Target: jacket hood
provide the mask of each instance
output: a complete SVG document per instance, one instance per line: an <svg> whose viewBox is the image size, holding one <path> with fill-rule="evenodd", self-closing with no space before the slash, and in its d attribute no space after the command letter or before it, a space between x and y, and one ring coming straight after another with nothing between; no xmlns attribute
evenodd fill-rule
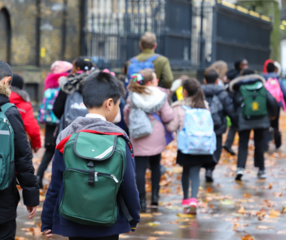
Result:
<svg viewBox="0 0 286 240"><path fill-rule="evenodd" d="M192 107L193 105L192 97L189 97L185 98L179 101L177 101L172 104L172 107L183 106L183 105L186 106ZM205 103L206 108L209 109L209 106L207 101L204 101Z"/></svg>
<svg viewBox="0 0 286 240"><path fill-rule="evenodd" d="M62 73L54 74L56 73L52 73L48 74L45 80L45 90L51 88L58 88L59 86L59 78L62 77L68 76L68 73Z"/></svg>
<svg viewBox="0 0 286 240"><path fill-rule="evenodd" d="M163 106L167 100L168 96L167 93L163 92L160 88L156 87L150 87L149 85L148 90L149 90L151 94L139 94L135 92L131 92L130 96L131 104L132 107L139 108L148 113L153 113L159 111Z"/></svg>
<svg viewBox="0 0 286 240"><path fill-rule="evenodd" d="M1 84L0 85L0 94L5 95L7 97L9 97L11 93L11 89L5 85Z"/></svg>
<svg viewBox="0 0 286 240"><path fill-rule="evenodd" d="M229 87L230 91L234 92L235 91L236 91L237 86L238 86L245 83L252 82L260 81L264 84L266 83L265 78L257 74L253 74L251 75L241 76L237 78L236 78L232 81L230 82Z"/></svg>
<svg viewBox="0 0 286 240"><path fill-rule="evenodd" d="M264 75L262 76L266 79L264 80L268 80L270 78L275 78L280 79L280 77L277 73L273 72L271 73L262 74Z"/></svg>
<svg viewBox="0 0 286 240"><path fill-rule="evenodd" d="M104 133L117 133L124 134L126 137L127 135L124 130L123 130L112 123L96 118L78 117L69 126L60 133L57 139L56 143L57 145L63 140L67 137L74 133L78 131L85 130L91 130Z"/></svg>
<svg viewBox="0 0 286 240"><path fill-rule="evenodd" d="M224 87L219 85L213 84L205 84L207 85L202 85L202 88L204 92L205 96L209 96L218 95L222 92L225 91Z"/></svg>
<svg viewBox="0 0 286 240"><path fill-rule="evenodd" d="M15 93L17 94L12 96L11 94L11 97L13 97L13 103L14 101L15 100L23 101L24 100L26 102L30 102L30 98L28 93L24 90L22 90L16 87L12 86L11 85L11 90L14 94Z"/></svg>

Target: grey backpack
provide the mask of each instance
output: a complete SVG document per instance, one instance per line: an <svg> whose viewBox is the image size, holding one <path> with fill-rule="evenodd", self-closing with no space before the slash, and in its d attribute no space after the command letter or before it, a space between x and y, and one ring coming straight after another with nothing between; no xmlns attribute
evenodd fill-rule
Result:
<svg viewBox="0 0 286 240"><path fill-rule="evenodd" d="M150 120L147 115L142 109L136 108L132 108L130 113L129 116L129 129L130 137L134 138L132 139L137 139L145 137L149 135L153 132L153 127Z"/></svg>
<svg viewBox="0 0 286 240"><path fill-rule="evenodd" d="M206 99L209 105L209 107L212 117L214 124L214 129L220 127L223 122L222 118L223 106L218 96L216 95L212 95L214 96L207 96Z"/></svg>
<svg viewBox="0 0 286 240"><path fill-rule="evenodd" d="M63 116L61 118L60 124L60 128L59 130L61 131L67 127L69 125L78 117L85 117L88 112L88 111L83 102L83 98L81 94L77 91L73 93L69 95L68 95L66 100L64 112Z"/></svg>

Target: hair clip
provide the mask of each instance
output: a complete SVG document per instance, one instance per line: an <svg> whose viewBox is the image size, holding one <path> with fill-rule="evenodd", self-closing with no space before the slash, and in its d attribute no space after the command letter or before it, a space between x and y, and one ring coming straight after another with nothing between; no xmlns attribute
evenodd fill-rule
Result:
<svg viewBox="0 0 286 240"><path fill-rule="evenodd" d="M88 71L86 70L89 70L88 66L86 66L85 65L84 70Z"/></svg>
<svg viewBox="0 0 286 240"><path fill-rule="evenodd" d="M115 73L110 71L111 70L105 69L101 72L112 74L111 75L115 77L116 76Z"/></svg>
<svg viewBox="0 0 286 240"><path fill-rule="evenodd" d="M133 74L131 77L131 78L134 83L139 83L137 84L143 85L144 83L144 75L140 74Z"/></svg>

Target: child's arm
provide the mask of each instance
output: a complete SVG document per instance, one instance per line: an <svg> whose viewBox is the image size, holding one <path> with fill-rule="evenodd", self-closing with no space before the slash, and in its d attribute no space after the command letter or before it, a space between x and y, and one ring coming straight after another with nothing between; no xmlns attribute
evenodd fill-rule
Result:
<svg viewBox="0 0 286 240"><path fill-rule="evenodd" d="M55 156L53 160L52 169L52 175L51 182L48 189L43 207L43 209L41 217L42 221L42 225L41 230L43 231L52 230L53 218L53 216L57 199L59 194L61 185L63 180L63 173L65 170L64 162L63 158L63 154L56 150L55 152Z"/></svg>
<svg viewBox="0 0 286 240"><path fill-rule="evenodd" d="M226 91L224 92L223 93L223 98L224 100L222 102L225 114L226 115L229 117L230 117L231 121L234 126L237 126L237 117L236 112L234 106L233 100L232 100L229 95Z"/></svg>
<svg viewBox="0 0 286 240"><path fill-rule="evenodd" d="M177 106L178 107L174 107L173 110L174 116L173 120L166 124L165 125L167 130L171 132L175 132L180 128L179 113L178 114L179 107Z"/></svg>
<svg viewBox="0 0 286 240"><path fill-rule="evenodd" d="M129 116L131 109L129 105L130 104L126 104L123 111L124 113L124 120L127 126L129 125Z"/></svg>
<svg viewBox="0 0 286 240"><path fill-rule="evenodd" d="M131 231L135 231L137 225L140 221L140 207L139 194L137 188L137 186L135 180L135 168L134 161L131 154L130 150L127 144L126 145L126 167L121 188L121 194L128 210L130 214L133 219L130 223Z"/></svg>
<svg viewBox="0 0 286 240"><path fill-rule="evenodd" d="M174 119L174 115L173 110L168 101L166 101L162 108L160 110L160 117L163 123L167 123L173 120Z"/></svg>

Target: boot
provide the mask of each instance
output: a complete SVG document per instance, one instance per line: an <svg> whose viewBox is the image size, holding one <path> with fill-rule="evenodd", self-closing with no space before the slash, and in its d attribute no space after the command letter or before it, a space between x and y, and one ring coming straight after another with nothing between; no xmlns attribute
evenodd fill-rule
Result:
<svg viewBox="0 0 286 240"><path fill-rule="evenodd" d="M159 198L159 188L155 188L153 189L152 187L152 195L151 202L151 206L158 206Z"/></svg>
<svg viewBox="0 0 286 240"><path fill-rule="evenodd" d="M143 196L144 195L140 195L140 205L141 207L140 212L146 212L146 199L145 195Z"/></svg>

